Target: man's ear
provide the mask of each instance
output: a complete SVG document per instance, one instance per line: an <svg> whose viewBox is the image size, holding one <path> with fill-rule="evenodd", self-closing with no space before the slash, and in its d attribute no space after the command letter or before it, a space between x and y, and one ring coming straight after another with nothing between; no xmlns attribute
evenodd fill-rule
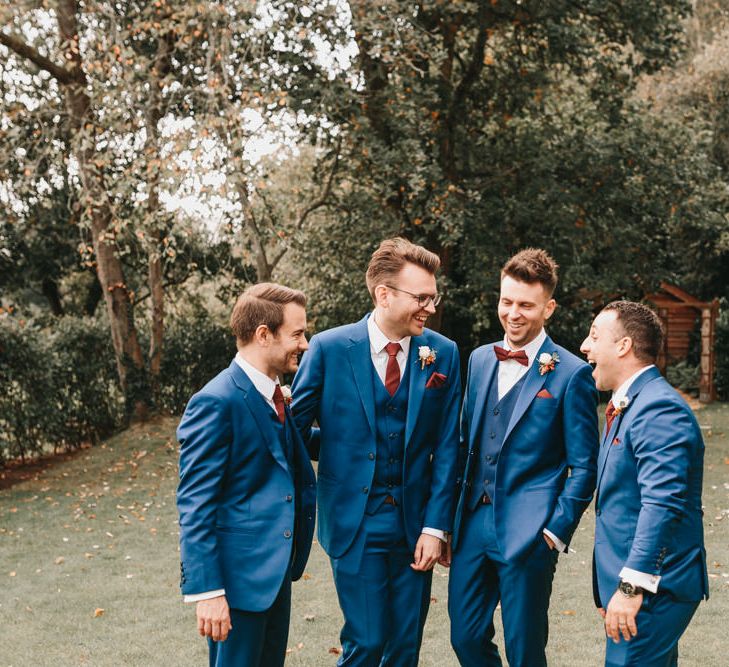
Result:
<svg viewBox="0 0 729 667"><path fill-rule="evenodd" d="M617 353L619 357L624 357L632 351L634 347L632 338L628 336L623 336L617 343Z"/></svg>
<svg viewBox="0 0 729 667"><path fill-rule="evenodd" d="M254 333L253 338L257 344L263 347L267 347L270 343L272 336L270 329L264 324L260 324L256 329Z"/></svg>
<svg viewBox="0 0 729 667"><path fill-rule="evenodd" d="M387 307L389 304L388 300L389 294L388 290L386 286L382 284L375 286L374 293L376 307L377 306Z"/></svg>
<svg viewBox="0 0 729 667"><path fill-rule="evenodd" d="M557 306L556 299L550 298L545 306L545 319L549 319L553 314Z"/></svg>

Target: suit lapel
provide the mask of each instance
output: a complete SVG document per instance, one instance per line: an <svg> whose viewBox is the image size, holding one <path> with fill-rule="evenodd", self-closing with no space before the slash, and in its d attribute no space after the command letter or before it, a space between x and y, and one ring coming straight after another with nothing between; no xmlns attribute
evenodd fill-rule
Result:
<svg viewBox="0 0 729 667"><path fill-rule="evenodd" d="M288 471L288 465L277 434L270 419L271 408L255 387L245 372L233 361L229 369L235 384L244 394L244 402L251 414L260 432L262 438L274 458L284 469Z"/></svg>
<svg viewBox="0 0 729 667"><path fill-rule="evenodd" d="M525 381L518 398L505 434L504 441L505 442L543 386L546 380L546 373L543 375L539 373L538 357L544 352L550 352L554 351L554 344L548 335L537 353L534 361L527 372ZM559 363L557 363L553 371L549 372L559 372Z"/></svg>
<svg viewBox="0 0 729 667"><path fill-rule="evenodd" d="M472 398L469 386L469 399L467 407L471 414L469 437L469 445L473 446L476 435L479 431L479 426L487 401L488 392L492 382L496 381L495 377L498 367L498 361L492 347L489 347L485 352L485 358L480 368L473 369L473 381L475 385L475 394Z"/></svg>
<svg viewBox="0 0 729 667"><path fill-rule="evenodd" d="M407 447L415 427L423 401L427 378L430 374L426 368L422 369L419 362L418 349L421 345L426 345L427 341L424 336L411 337L407 366L410 371L409 375L408 404L406 420L405 443L405 447Z"/></svg>
<svg viewBox="0 0 729 667"><path fill-rule="evenodd" d="M645 385L656 378L660 377L660 372L655 366L643 372L631 385L626 395L628 402L628 406L616 416L610 429L605 435L601 445L599 457L597 488L599 490L600 485L608 458L612 449L611 444L618 433L625 413L629 410L631 404Z"/></svg>
<svg viewBox="0 0 729 667"><path fill-rule="evenodd" d="M351 339L352 344L348 349L349 359L355 384L369 424L373 434L376 434L374 390L372 360L367 325L367 317L358 323L356 332Z"/></svg>

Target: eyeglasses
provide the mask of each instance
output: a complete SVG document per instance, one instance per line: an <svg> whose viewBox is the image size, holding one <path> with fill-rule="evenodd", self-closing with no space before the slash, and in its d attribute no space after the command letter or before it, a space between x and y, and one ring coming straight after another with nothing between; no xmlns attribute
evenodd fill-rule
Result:
<svg viewBox="0 0 729 667"><path fill-rule="evenodd" d="M443 297L439 294L431 295L418 295L394 286L386 284L386 287L407 294L417 300L417 303L420 308L425 308L432 302L434 307L437 307L440 303Z"/></svg>

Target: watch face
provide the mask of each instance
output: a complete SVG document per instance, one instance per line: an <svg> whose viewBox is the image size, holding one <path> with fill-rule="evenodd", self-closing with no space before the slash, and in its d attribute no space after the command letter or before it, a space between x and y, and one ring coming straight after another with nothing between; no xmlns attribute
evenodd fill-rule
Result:
<svg viewBox="0 0 729 667"><path fill-rule="evenodd" d="M632 597L636 595L637 591L636 587L635 587L630 583L626 581L622 581L619 586L620 591L625 595L629 597Z"/></svg>

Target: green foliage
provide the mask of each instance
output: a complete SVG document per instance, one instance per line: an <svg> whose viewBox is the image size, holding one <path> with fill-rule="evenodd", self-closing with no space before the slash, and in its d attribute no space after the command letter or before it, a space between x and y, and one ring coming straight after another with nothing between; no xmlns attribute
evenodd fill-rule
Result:
<svg viewBox="0 0 729 667"><path fill-rule="evenodd" d="M122 423L124 406L117 382L108 332L104 326L91 319L63 318L52 331L42 329L30 323L22 324L6 316L0 322L0 450L0 460L42 453L50 448L73 448L108 434Z"/></svg>
<svg viewBox="0 0 729 667"><path fill-rule="evenodd" d="M165 352L160 373L160 391L158 408L176 414L181 413L190 397L215 375L229 365L236 351L235 342L228 327L213 320L207 312L197 309L190 315L173 320L166 326L164 345Z"/></svg>
<svg viewBox="0 0 729 667"><path fill-rule="evenodd" d="M720 304L720 313L717 321L716 328L715 359L716 359L715 374L715 384L718 398L722 400L729 400L729 300L723 298Z"/></svg>
<svg viewBox="0 0 729 667"><path fill-rule="evenodd" d="M667 367L665 375L669 383L678 388L694 395L698 395L700 372L700 366L693 364L686 360L682 360Z"/></svg>

